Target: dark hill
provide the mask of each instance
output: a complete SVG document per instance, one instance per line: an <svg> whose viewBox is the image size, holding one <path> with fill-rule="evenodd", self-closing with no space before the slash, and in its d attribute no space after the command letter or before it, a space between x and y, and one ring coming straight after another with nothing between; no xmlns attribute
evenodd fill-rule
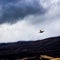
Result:
<svg viewBox="0 0 60 60"><path fill-rule="evenodd" d="M58 37L54 37L41 40L35 41L22 41L11 43L1 43L0 46L0 58L14 58L21 57L28 56L39 55L37 56L44 54L44 55L48 54L46 55L56 56L60 56L60 36Z"/></svg>

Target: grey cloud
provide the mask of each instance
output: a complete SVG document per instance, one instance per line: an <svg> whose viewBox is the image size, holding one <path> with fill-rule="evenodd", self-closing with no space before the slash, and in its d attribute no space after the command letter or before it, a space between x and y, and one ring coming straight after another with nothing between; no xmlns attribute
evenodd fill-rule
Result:
<svg viewBox="0 0 60 60"><path fill-rule="evenodd" d="M0 15L0 24L8 22L9 23L13 23L17 21L18 20L22 19L27 16L30 15L44 14L46 10L39 4L39 0L0 0L1 5L0 3L1 9L0 10L2 10L1 14ZM29 3L29 1L30 1L30 2Z"/></svg>
<svg viewBox="0 0 60 60"><path fill-rule="evenodd" d="M7 15L6 18L7 20L2 20L1 19L2 23L7 22L11 22L9 23L16 21L21 18L23 18L25 18L21 20L23 21L19 21L16 23L11 25L7 24L2 24L0 26L0 42L11 42L21 40L19 41L26 40L24 41L35 40L44 39L50 37L56 36L60 36L60 16L59 18L60 14L60 4L58 4L59 2L60 3L59 1L58 3L56 1L56 4L52 4L51 7L50 6L48 12L44 13L46 14L41 13L39 13L44 15L34 15L28 16L26 15L30 15L29 11L28 14L27 14L23 17L22 17L19 15L20 16L16 18L16 17L13 17L13 20L12 17L10 18L10 16L15 16L14 15L16 16L17 12L16 11L15 9L18 8L17 11L18 9L19 10L19 12L18 13L20 14L20 11L19 8L20 10L22 7L23 12L24 11L26 10L23 10L24 9L28 10L26 9L27 5L28 7L39 8L40 7L39 4L34 4L36 2L37 3L38 3L38 0L31 0L34 1L34 3L30 2L28 2L29 0L20 0L21 2L15 1L17 2L9 2L9 4L4 5L4 10L2 7L3 10L0 9L0 11L2 14L0 16L4 15L5 16L4 14L8 14L9 17L7 18ZM40 10L42 9L38 9L38 13L36 12L33 14L37 14L41 11L42 11L43 13L44 9ZM41 34L39 32L40 28L41 29L45 31L43 34ZM51 1L53 0L51 0L50 0L49 3L48 2L47 6L50 2ZM8 21L9 18L11 19L9 20ZM23 9L22 6L24 7ZM25 1L23 2L21 1ZM12 7L12 11L11 9ZM14 14L15 12L16 14ZM34 13L30 13L32 14ZM55 1L57 0L54 0ZM9 8L6 8L7 7ZM5 13L2 13L3 12Z"/></svg>

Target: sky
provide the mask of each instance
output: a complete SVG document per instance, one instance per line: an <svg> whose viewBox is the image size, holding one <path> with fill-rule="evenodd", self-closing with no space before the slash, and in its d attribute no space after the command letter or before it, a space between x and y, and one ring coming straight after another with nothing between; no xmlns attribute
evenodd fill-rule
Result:
<svg viewBox="0 0 60 60"><path fill-rule="evenodd" d="M60 36L60 0L0 0L0 43L5 42L9 42L24 41L34 41L43 39L56 36ZM41 29L44 30L44 33L39 33L40 28Z"/></svg>

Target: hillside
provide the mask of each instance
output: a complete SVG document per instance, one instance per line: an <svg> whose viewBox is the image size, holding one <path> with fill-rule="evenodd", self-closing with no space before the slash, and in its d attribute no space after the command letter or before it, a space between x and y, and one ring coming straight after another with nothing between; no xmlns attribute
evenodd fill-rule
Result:
<svg viewBox="0 0 60 60"><path fill-rule="evenodd" d="M34 41L22 41L10 43L1 43L0 46L0 58L15 58L20 57L20 58L24 57L35 56L46 55L50 55L55 57L56 56L60 57L60 36L58 37L46 38L46 39Z"/></svg>

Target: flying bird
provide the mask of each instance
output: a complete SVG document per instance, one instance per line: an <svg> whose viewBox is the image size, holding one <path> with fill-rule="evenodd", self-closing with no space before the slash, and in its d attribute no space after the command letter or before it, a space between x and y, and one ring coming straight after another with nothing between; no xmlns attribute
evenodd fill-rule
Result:
<svg viewBox="0 0 60 60"><path fill-rule="evenodd" d="M44 31L45 30L40 30L39 34L40 33L43 33Z"/></svg>

